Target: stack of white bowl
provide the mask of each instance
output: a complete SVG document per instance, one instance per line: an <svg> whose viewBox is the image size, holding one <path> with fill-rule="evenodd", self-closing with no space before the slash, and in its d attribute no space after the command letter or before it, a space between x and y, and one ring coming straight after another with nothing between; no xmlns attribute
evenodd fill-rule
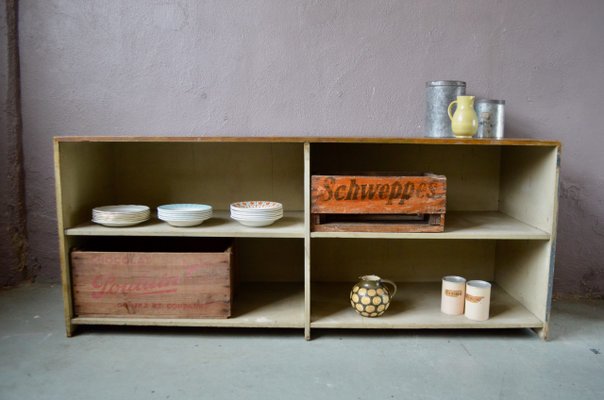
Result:
<svg viewBox="0 0 604 400"><path fill-rule="evenodd" d="M269 201L246 201L242 202L232 203L230 206L231 218L246 226L258 227L271 225L276 221L283 217L283 207L281 203Z"/></svg>
<svg viewBox="0 0 604 400"><path fill-rule="evenodd" d="M142 205L113 205L107 206L97 207L93 209L92 218L92 222L111 227L122 227L135 225L147 221L150 217L150 210L148 206Z"/></svg>
<svg viewBox="0 0 604 400"><path fill-rule="evenodd" d="M162 220L173 226L180 227L187 227L199 225L206 220L211 218L213 214L213 209L211 206L203 204L169 204L165 205L162 205L157 208L158 214L158 219Z"/></svg>

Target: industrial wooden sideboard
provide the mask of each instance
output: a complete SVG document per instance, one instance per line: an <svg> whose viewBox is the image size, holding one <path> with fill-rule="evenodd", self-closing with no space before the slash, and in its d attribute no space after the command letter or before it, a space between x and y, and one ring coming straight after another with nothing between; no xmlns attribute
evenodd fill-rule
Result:
<svg viewBox="0 0 604 400"><path fill-rule="evenodd" d="M555 253L560 143L555 141L509 139L497 140L412 138L236 137L58 137L54 138L57 207L66 331L70 337L78 325L110 325L287 328L301 329L308 340L312 328L393 329L422 329L531 328L544 338L548 335ZM126 249L135 242L193 246L218 238L232 239L237 250L236 288L231 318L147 318L115 316L80 316L75 312L70 251L74 248ZM310 209L310 179L313 174L335 174L342 171L427 171L447 176L447 212L444 232L428 233L344 232L312 232ZM91 210L96 206L114 204L145 204L151 207L171 203L208 203L215 208L214 218L197 227L177 228L155 219L133 227L106 227L90 223ZM492 281L491 318L481 323L463 317L440 314L440 279L451 274ZM400 288L389 310L380 318L364 318L353 312L347 295L359 276L373 274L396 281ZM271 200L283 203L286 216L272 226L256 228L243 226L228 218L229 203L245 200Z"/></svg>

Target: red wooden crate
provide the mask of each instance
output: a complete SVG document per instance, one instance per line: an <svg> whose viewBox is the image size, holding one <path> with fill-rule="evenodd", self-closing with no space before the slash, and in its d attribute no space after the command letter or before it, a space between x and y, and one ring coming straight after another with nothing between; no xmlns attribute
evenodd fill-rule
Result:
<svg viewBox="0 0 604 400"><path fill-rule="evenodd" d="M226 318L231 315L233 250L229 246L225 251L212 253L180 253L72 251L71 255L74 307L76 316L103 316L165 318Z"/></svg>
<svg viewBox="0 0 604 400"><path fill-rule="evenodd" d="M444 230L444 224L446 208L446 177L429 173L420 174L374 175L313 175L311 179L311 209L314 231L333 232L341 231L358 232L440 232Z"/></svg>

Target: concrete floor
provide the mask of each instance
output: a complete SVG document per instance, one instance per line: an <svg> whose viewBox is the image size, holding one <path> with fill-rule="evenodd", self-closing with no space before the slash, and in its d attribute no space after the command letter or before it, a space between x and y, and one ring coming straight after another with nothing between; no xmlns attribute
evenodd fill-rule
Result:
<svg viewBox="0 0 604 400"><path fill-rule="evenodd" d="M604 399L604 302L554 302L552 318L552 340L544 343L529 330L493 331L313 331L314 340L306 342L300 330L256 330L91 328L79 330L74 338L65 338L60 285L29 285L0 292L0 399L147 399L408 399L599 399Z"/></svg>

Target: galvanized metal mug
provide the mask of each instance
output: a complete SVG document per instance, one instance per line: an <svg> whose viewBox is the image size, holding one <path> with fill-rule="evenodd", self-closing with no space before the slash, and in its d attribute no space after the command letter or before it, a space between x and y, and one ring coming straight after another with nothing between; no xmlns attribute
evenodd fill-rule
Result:
<svg viewBox="0 0 604 400"><path fill-rule="evenodd" d="M425 136L439 138L448 137L454 137L451 127L451 123L447 111L449 104L460 96L465 95L466 87L466 82L460 81L450 81L442 80L440 81L432 81L426 82L426 104L425 127Z"/></svg>
<svg viewBox="0 0 604 400"><path fill-rule="evenodd" d="M505 100L479 99L475 101L475 108L478 118L478 129L475 137L480 138L493 138L500 139L504 137L504 114Z"/></svg>

